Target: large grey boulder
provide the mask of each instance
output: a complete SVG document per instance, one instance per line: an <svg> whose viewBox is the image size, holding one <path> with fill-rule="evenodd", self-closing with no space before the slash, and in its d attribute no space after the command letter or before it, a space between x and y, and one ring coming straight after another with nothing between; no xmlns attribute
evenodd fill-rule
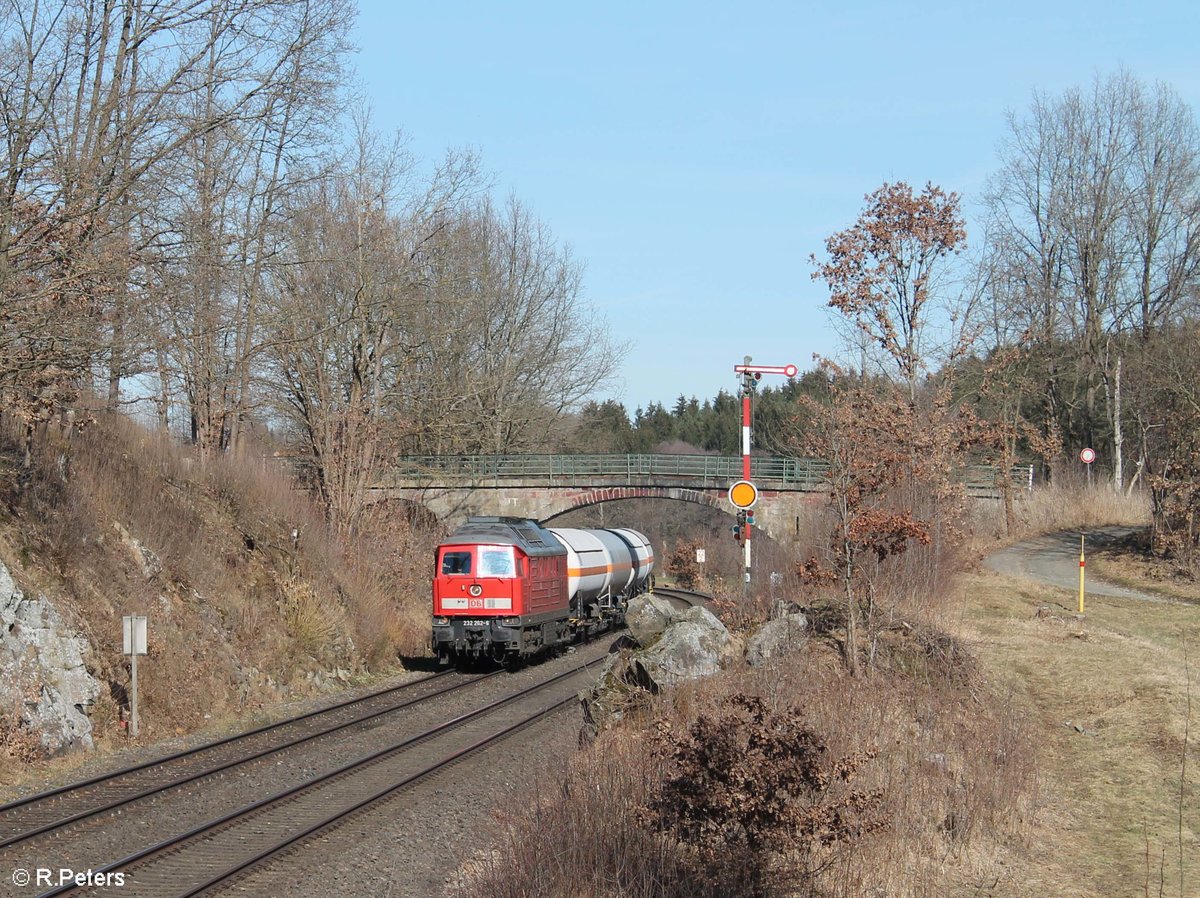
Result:
<svg viewBox="0 0 1200 898"><path fill-rule="evenodd" d="M661 689L717 673L720 669L720 662L731 640L729 632L723 623L704 607L696 605L672 621L653 645L634 654L630 660L630 665L640 683L654 690Z"/></svg>
<svg viewBox="0 0 1200 898"><path fill-rule="evenodd" d="M722 659L731 654L732 639L724 624L705 608L697 606L681 613L663 599L640 597L630 602L626 618L631 632L618 639L602 667L597 684L581 695L585 720L583 735L589 739L610 722L646 705L648 695L681 683L718 673Z"/></svg>
<svg viewBox="0 0 1200 898"><path fill-rule="evenodd" d="M26 597L13 580L7 568L0 562L0 711L9 726L20 725L37 737L48 755L93 747L91 722L84 710L101 695L101 685L86 669L83 656L89 647L85 639L70 630L49 600L42 596Z"/></svg>
<svg viewBox="0 0 1200 898"><path fill-rule="evenodd" d="M796 651L808 640L808 622L805 614L795 611L771 620L762 625L747 642L745 655L748 664L752 667L762 667L770 661Z"/></svg>
<svg viewBox="0 0 1200 898"><path fill-rule="evenodd" d="M630 634L640 646L648 646L658 639L671 623L680 615L669 602L651 594L644 594L636 597L629 602L625 618Z"/></svg>

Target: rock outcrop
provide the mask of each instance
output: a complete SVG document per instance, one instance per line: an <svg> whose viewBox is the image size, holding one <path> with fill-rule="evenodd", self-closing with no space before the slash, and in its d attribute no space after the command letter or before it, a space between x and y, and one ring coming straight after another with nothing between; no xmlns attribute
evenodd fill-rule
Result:
<svg viewBox="0 0 1200 898"><path fill-rule="evenodd" d="M696 605L680 615L677 611L654 642L633 653L630 663L638 672L637 679L650 684L653 691L715 674L720 670L721 659L730 643L730 635L723 623L704 607Z"/></svg>
<svg viewBox="0 0 1200 898"><path fill-rule="evenodd" d="M763 666L772 660L792 653L802 647L808 639L808 619L800 610L789 610L762 625L747 641L745 656L748 664L756 668Z"/></svg>
<svg viewBox="0 0 1200 898"><path fill-rule="evenodd" d="M705 608L697 606L681 612L667 602L652 595L637 597L630 602L626 617L630 632L619 639L602 670L599 686L583 699L590 718L597 721L622 715L627 708L640 702L640 696L716 673L731 644L731 637L724 624Z"/></svg>
<svg viewBox="0 0 1200 898"><path fill-rule="evenodd" d="M626 614L626 624L630 634L639 645L646 647L656 641L679 614L670 603L651 594L635 597L629 604Z"/></svg>
<svg viewBox="0 0 1200 898"><path fill-rule="evenodd" d="M92 724L85 711L101 694L100 683L87 671L83 655L90 650L86 640L69 629L51 602L43 596L29 597L16 585L7 567L0 563L0 727L18 728L36 737L48 756L92 747Z"/></svg>

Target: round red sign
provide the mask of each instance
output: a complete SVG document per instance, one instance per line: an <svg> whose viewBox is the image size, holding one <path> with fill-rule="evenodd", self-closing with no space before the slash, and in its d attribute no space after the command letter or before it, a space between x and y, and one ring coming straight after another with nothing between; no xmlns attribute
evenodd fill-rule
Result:
<svg viewBox="0 0 1200 898"><path fill-rule="evenodd" d="M1091 448L1084 448L1080 451L1079 456L1080 460L1085 464L1090 464L1094 462L1096 457L1095 451Z"/></svg>

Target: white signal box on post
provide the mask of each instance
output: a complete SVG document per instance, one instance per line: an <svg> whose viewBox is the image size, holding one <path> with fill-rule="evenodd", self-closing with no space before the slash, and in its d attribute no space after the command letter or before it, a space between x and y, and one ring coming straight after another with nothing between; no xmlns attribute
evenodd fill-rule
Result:
<svg viewBox="0 0 1200 898"><path fill-rule="evenodd" d="M129 736L136 737L139 733L138 686L138 656L147 654L147 621L145 616L135 615L123 616L123 653L131 657L131 680L130 703Z"/></svg>

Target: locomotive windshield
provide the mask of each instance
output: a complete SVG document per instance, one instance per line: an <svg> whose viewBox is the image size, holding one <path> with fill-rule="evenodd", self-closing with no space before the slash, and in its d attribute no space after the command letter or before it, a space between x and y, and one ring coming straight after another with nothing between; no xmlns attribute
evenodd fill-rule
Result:
<svg viewBox="0 0 1200 898"><path fill-rule="evenodd" d="M511 546L505 547L485 547L479 547L479 557L478 576L485 577L514 577L516 573L513 548Z"/></svg>
<svg viewBox="0 0 1200 898"><path fill-rule="evenodd" d="M468 551L447 551L443 553L441 571L442 575L465 574L471 574L472 552Z"/></svg>

